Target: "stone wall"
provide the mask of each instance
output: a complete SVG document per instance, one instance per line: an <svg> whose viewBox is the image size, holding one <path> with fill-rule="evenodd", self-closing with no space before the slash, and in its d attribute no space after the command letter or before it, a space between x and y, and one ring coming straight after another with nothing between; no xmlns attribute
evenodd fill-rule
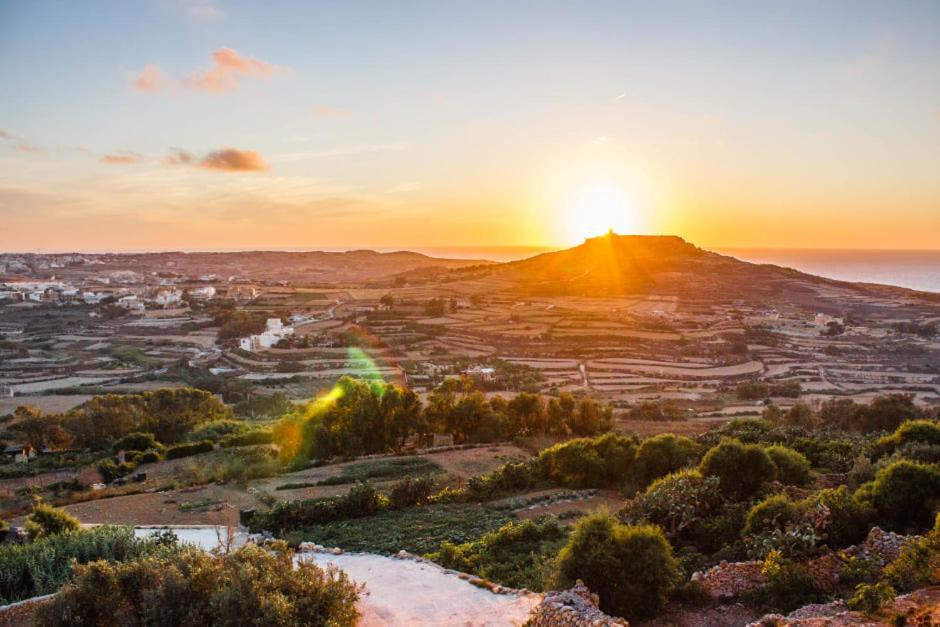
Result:
<svg viewBox="0 0 940 627"><path fill-rule="evenodd" d="M737 562L731 563L723 561L717 565L703 572L697 572L692 575L692 581L698 582L707 593L712 597L719 600L730 600L746 592L755 590L764 584L764 578L761 572L762 563L758 561Z"/></svg>
<svg viewBox="0 0 940 627"><path fill-rule="evenodd" d="M579 580L571 589L564 591L550 592L545 594L543 601L534 609L528 624L532 627L629 627L629 623L625 619L612 617L599 610L599 597L594 594Z"/></svg>

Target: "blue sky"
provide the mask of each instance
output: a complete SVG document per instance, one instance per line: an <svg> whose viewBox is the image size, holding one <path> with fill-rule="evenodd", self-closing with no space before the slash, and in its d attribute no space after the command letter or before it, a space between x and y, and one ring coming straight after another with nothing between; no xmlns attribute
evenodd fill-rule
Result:
<svg viewBox="0 0 940 627"><path fill-rule="evenodd" d="M539 245L572 243L608 221L622 230L674 232L704 245L905 248L940 247L940 3L475 2L339 3L154 0L135 2L0 2L0 75L6 88L0 104L0 200L0 249L67 248L207 248L269 246ZM219 50L230 50L236 63L258 62L257 71L221 70L228 89L216 92L198 86ZM144 92L134 84L148 66L161 78L159 89Z"/></svg>

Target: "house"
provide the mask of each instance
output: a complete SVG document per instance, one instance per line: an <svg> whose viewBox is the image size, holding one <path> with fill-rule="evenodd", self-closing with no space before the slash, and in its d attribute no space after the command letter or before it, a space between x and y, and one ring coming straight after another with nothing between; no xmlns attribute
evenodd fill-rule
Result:
<svg viewBox="0 0 940 627"><path fill-rule="evenodd" d="M474 366L462 372L463 374L470 377L479 379L483 381L491 381L495 378L496 372L494 367Z"/></svg>
<svg viewBox="0 0 940 627"><path fill-rule="evenodd" d="M216 288L212 286L205 286L201 287L195 288L189 292L192 297L197 299L204 300L213 299L216 295Z"/></svg>
<svg viewBox="0 0 940 627"><path fill-rule="evenodd" d="M271 348L281 340L289 336L293 335L294 331L293 327L283 325L282 321L278 318L269 318L266 323L266 329L262 333L239 339L239 347L243 350L251 352L262 349Z"/></svg>

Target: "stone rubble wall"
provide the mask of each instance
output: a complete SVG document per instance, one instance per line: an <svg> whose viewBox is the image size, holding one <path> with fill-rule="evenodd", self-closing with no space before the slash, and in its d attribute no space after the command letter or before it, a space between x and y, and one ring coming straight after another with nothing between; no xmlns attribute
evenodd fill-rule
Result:
<svg viewBox="0 0 940 627"><path fill-rule="evenodd" d="M733 562L722 561L717 565L703 572L697 572L692 575L691 580L699 583L710 596L719 600L729 600L737 597L746 592L755 590L764 584L764 578L761 572L762 563L758 561Z"/></svg>
<svg viewBox="0 0 940 627"><path fill-rule="evenodd" d="M625 619L612 617L602 612L599 608L599 597L591 592L579 579L576 584L569 590L546 593L544 599L534 610L528 623L529 627L629 627L629 623Z"/></svg>

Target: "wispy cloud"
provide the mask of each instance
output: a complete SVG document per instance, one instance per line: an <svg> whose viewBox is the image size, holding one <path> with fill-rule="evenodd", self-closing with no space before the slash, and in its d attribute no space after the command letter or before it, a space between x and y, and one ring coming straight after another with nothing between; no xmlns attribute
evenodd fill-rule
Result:
<svg viewBox="0 0 940 627"><path fill-rule="evenodd" d="M320 118L333 117L343 117L349 115L348 111L325 105L320 105L313 107L312 112L314 117Z"/></svg>
<svg viewBox="0 0 940 627"><path fill-rule="evenodd" d="M40 147L33 144L23 143L16 146L16 150L20 152L27 153L38 153L42 151Z"/></svg>
<svg viewBox="0 0 940 627"><path fill-rule="evenodd" d="M395 152L407 150L410 146L407 142L394 142L388 143L357 145L345 147L339 147L290 153L278 156L276 160L281 161L301 161L309 159L356 155L385 152Z"/></svg>
<svg viewBox="0 0 940 627"><path fill-rule="evenodd" d="M164 164L173 166L185 165L226 172L257 172L269 169L268 165L257 151L241 150L229 147L216 150L209 153L204 156L199 157L185 150L176 149L164 160Z"/></svg>
<svg viewBox="0 0 940 627"><path fill-rule="evenodd" d="M176 0L177 4L189 17L200 20L213 20L225 17L225 13L214 0Z"/></svg>
<svg viewBox="0 0 940 627"><path fill-rule="evenodd" d="M108 154L101 157L99 162L111 165L132 165L140 163L143 159L142 156L136 153L125 153L121 154Z"/></svg>
<svg viewBox="0 0 940 627"><path fill-rule="evenodd" d="M0 129L0 140L10 140L14 139L14 136L9 133L5 130L4 129Z"/></svg>
<svg viewBox="0 0 940 627"><path fill-rule="evenodd" d="M209 93L223 93L235 91L243 78L265 80L277 75L289 74L292 70L250 57L245 56L230 48L219 48L211 54L211 65L208 69L191 74L181 80L175 80L168 76L156 64L150 64L143 68L132 82L134 88L145 92L154 93L177 87Z"/></svg>

